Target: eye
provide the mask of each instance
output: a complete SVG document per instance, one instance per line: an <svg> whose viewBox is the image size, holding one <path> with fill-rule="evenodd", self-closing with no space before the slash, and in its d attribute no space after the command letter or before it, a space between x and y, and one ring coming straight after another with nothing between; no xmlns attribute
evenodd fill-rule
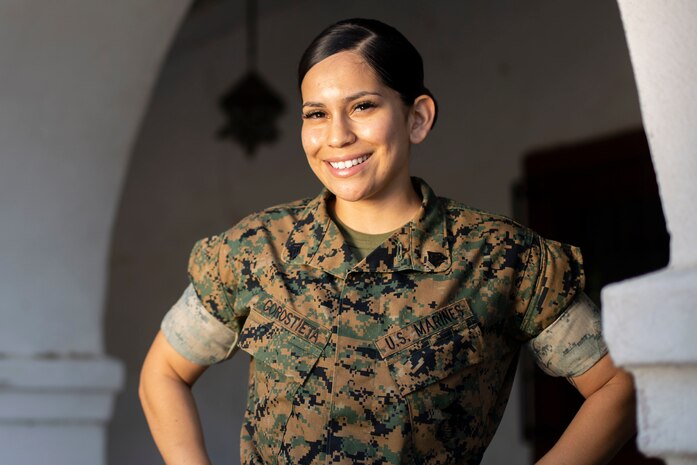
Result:
<svg viewBox="0 0 697 465"><path fill-rule="evenodd" d="M357 103L354 107L354 111L365 111L376 107L377 105L373 102L369 101L365 101L363 102Z"/></svg>
<svg viewBox="0 0 697 465"><path fill-rule="evenodd" d="M305 119L320 119L325 117L325 112L317 110L313 111L309 111L302 114L302 118Z"/></svg>

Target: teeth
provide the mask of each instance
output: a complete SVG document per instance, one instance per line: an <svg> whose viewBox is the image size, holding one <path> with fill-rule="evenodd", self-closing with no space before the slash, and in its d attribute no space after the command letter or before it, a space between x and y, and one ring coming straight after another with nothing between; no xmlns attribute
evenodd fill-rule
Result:
<svg viewBox="0 0 697 465"><path fill-rule="evenodd" d="M346 169L364 162L368 159L368 155L351 160L336 162L330 162L330 165L336 169Z"/></svg>

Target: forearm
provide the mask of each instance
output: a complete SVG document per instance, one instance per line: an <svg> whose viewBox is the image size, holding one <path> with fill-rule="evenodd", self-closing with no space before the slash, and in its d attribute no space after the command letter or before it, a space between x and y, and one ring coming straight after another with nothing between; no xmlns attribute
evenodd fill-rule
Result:
<svg viewBox="0 0 697 465"><path fill-rule="evenodd" d="M630 376L621 370L614 377L587 398L568 427L553 448L539 461L536 465L598 465L607 463L635 432L635 404L633 383Z"/></svg>
<svg viewBox="0 0 697 465"><path fill-rule="evenodd" d="M171 465L210 465L205 449L203 436L198 414L189 383L184 380L174 371L164 364L160 363L160 357L152 349L146 358L141 375L139 394L147 421L156 444L166 464Z"/></svg>

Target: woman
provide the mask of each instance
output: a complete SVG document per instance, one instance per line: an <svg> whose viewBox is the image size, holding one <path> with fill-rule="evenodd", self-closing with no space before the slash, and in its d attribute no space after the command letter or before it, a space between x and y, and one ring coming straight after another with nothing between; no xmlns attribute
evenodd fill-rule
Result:
<svg viewBox="0 0 697 465"><path fill-rule="evenodd" d="M319 197L278 206L247 217L226 233L196 243L189 264L191 284L167 315L143 366L140 395L155 441L168 464L208 464L190 387L209 365L227 359L238 347L252 355L248 403L242 435L242 464L382 463L478 464L498 425L510 391L520 346L527 341L542 368L553 375L567 377L587 399L566 432L540 464L603 464L633 432L633 391L630 377L613 366L600 336L597 310L582 293L583 275L578 249L541 238L515 222L437 197L424 181L409 176L409 147L425 140L436 119L436 102L424 85L421 56L397 30L374 20L354 19L331 25L312 42L301 59L299 70L303 117L302 142L309 164L326 189Z"/></svg>

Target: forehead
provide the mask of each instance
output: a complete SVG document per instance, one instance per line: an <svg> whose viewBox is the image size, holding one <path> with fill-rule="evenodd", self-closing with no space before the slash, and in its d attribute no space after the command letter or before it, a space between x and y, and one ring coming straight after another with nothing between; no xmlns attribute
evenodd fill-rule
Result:
<svg viewBox="0 0 697 465"><path fill-rule="evenodd" d="M302 81L301 90L303 101L321 99L341 98L358 92L369 91L380 91L386 88L379 80L370 65L359 55L353 52L344 51L330 56L316 64L309 70Z"/></svg>

